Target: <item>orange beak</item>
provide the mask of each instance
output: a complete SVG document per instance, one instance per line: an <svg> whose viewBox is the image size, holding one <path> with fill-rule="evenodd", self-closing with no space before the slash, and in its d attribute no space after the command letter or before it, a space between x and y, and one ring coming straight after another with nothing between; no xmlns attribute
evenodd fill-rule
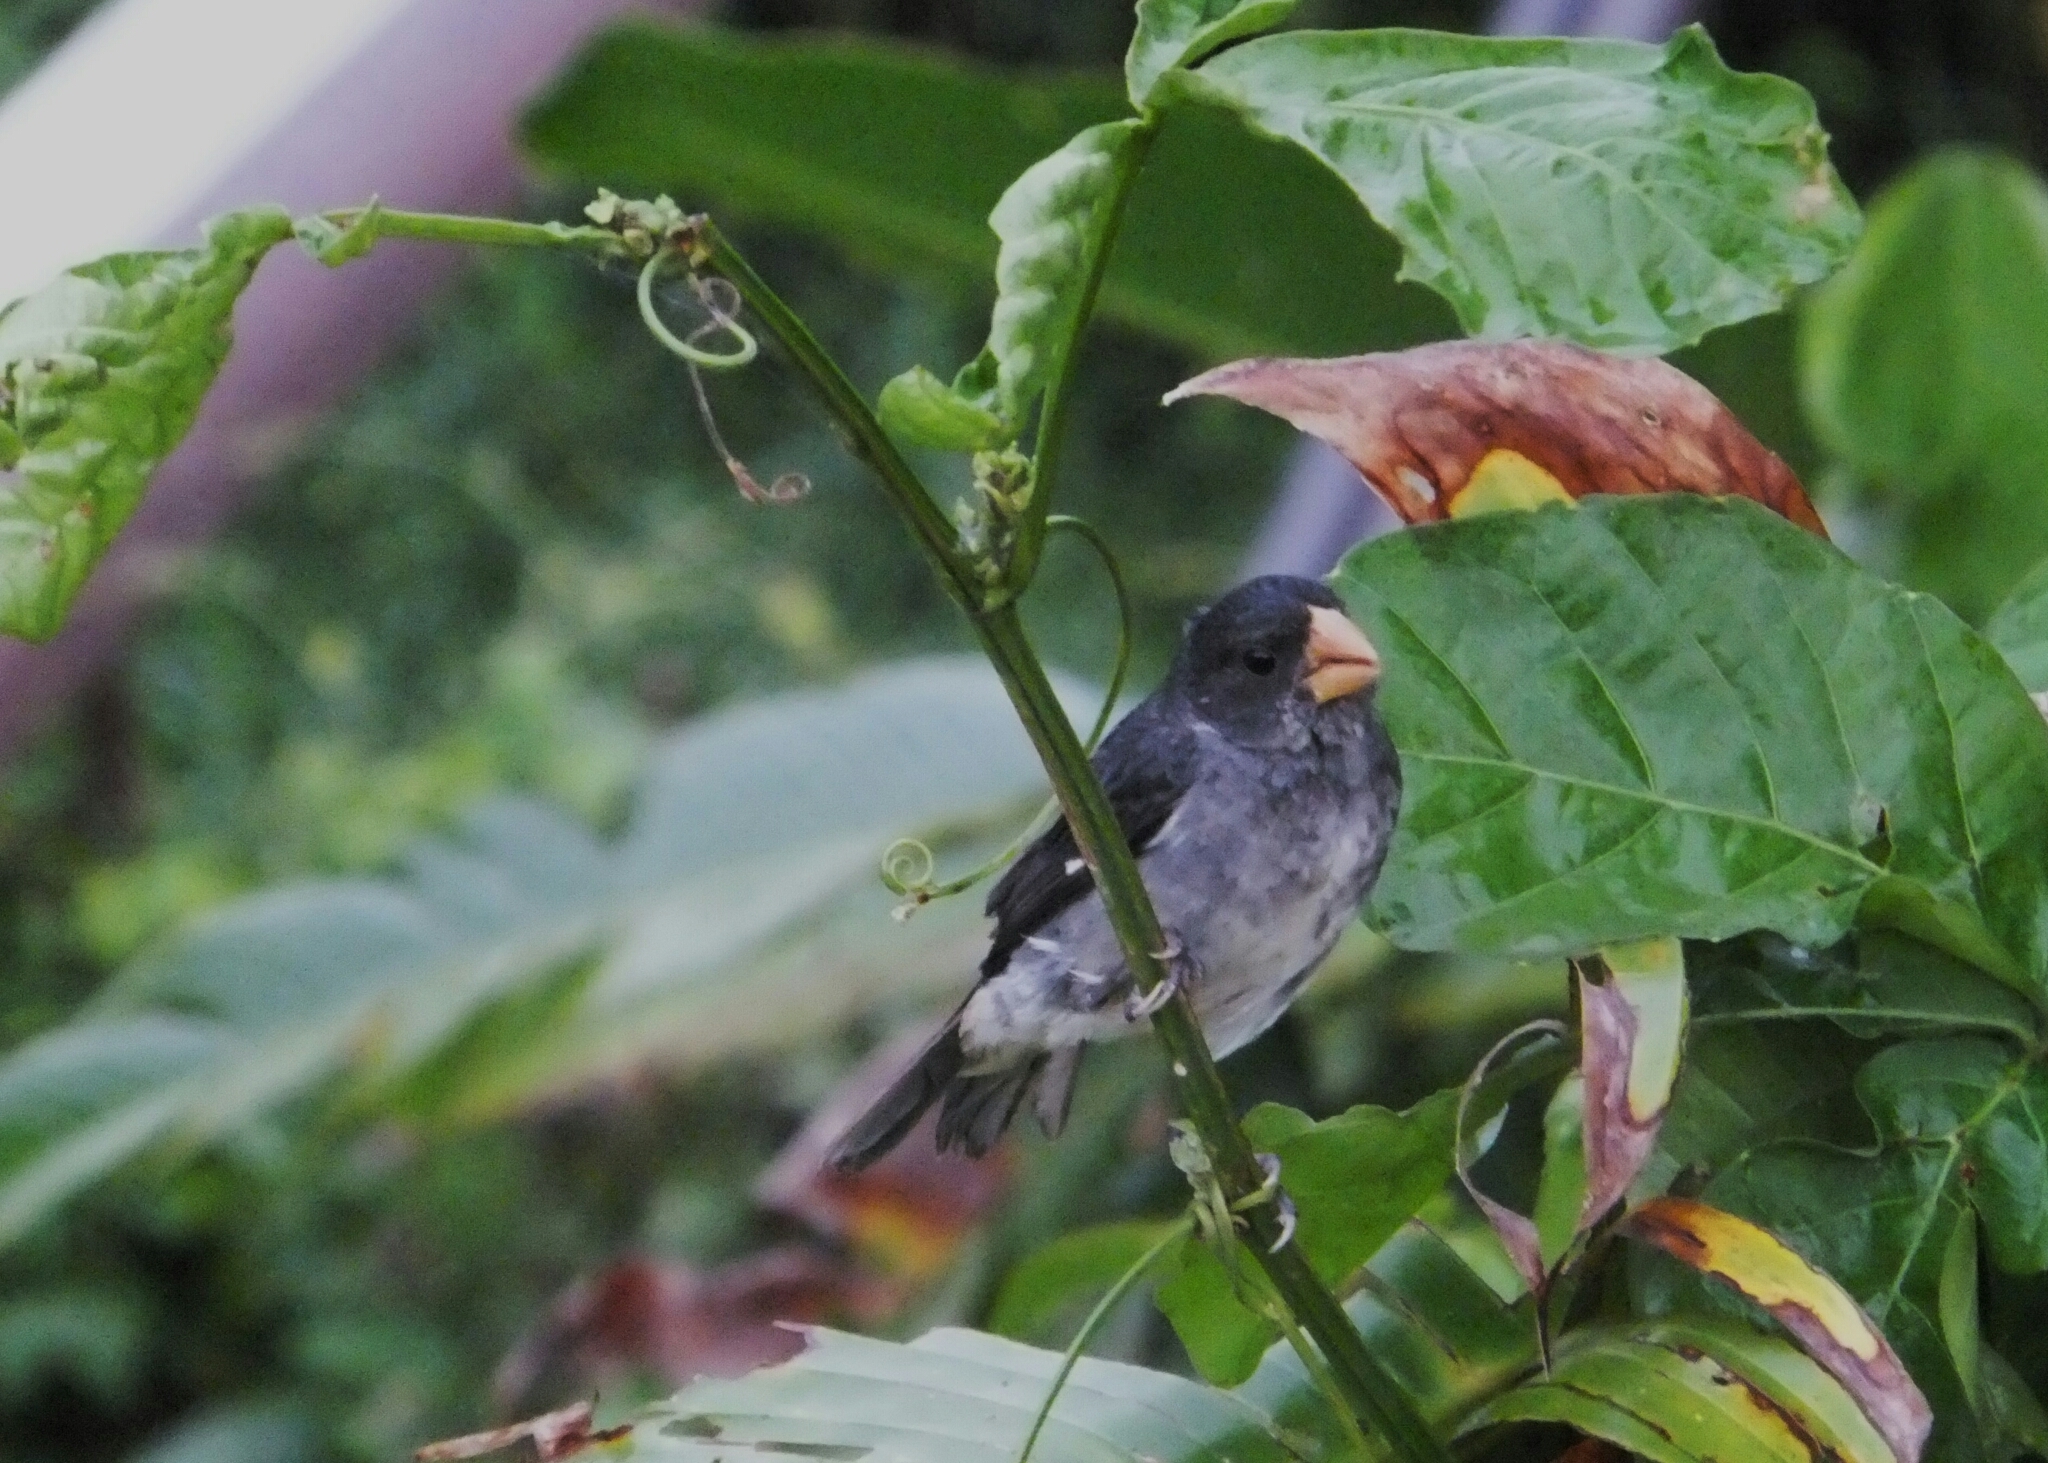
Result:
<svg viewBox="0 0 2048 1463"><path fill-rule="evenodd" d="M1375 648L1356 624L1337 610L1315 606L1310 611L1310 627L1300 678L1320 704L1373 686L1380 674L1380 660Z"/></svg>

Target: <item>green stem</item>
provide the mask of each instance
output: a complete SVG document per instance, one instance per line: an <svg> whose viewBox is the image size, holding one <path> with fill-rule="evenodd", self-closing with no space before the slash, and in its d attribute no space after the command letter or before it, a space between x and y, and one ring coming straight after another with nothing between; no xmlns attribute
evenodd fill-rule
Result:
<svg viewBox="0 0 2048 1463"><path fill-rule="evenodd" d="M538 223L492 218L409 212L374 206L373 231L376 238L397 237L440 242L496 246L572 248L608 257L623 257L632 252L617 232L589 225L569 225L553 221ZM340 228L348 228L373 211L372 207L329 210L320 216Z"/></svg>
<svg viewBox="0 0 2048 1463"><path fill-rule="evenodd" d="M1084 520L1066 515L1051 515L1046 524L1049 531L1066 531L1081 537L1094 549L1111 581L1118 609L1119 635L1111 674L1103 702L1086 741L1086 748L1091 753L1099 744L1112 718L1126 679L1134 643L1134 609L1121 569L1106 540L1098 530Z"/></svg>
<svg viewBox="0 0 2048 1463"><path fill-rule="evenodd" d="M1013 597L993 609L982 603L965 561L954 551L951 529L924 487L890 443L865 402L798 319L707 220L699 226L695 261L729 278L765 329L781 342L859 455L874 470L959 600L1033 741L1117 935L1127 969L1139 991L1150 992L1165 979L1160 956L1166 940L1125 837L1085 751L1024 632ZM1251 1251L1301 1327L1313 1338L1356 1419L1386 1437L1396 1455L1416 1463L1448 1463L1449 1455L1398 1382L1374 1359L1338 1302L1280 1227L1278 1203L1263 1203L1246 1213ZM1153 1028L1168 1052L1177 1095L1209 1151L1225 1197L1233 1202L1259 1192L1268 1178L1235 1119L1233 1106L1184 991L1153 1015Z"/></svg>
<svg viewBox="0 0 2048 1463"><path fill-rule="evenodd" d="M1111 1285L1086 1318L1064 1354L1044 1401L1035 1417L1018 1456L1017 1463L1029 1463L1032 1452L1058 1398L1088 1342L1111 1313L1172 1246L1186 1239L1193 1230L1193 1220L1189 1218L1173 1225Z"/></svg>
<svg viewBox="0 0 2048 1463"><path fill-rule="evenodd" d="M1021 529L1009 580L1015 593L1021 593L1033 577L1044 541L1066 425L1069 390L1082 339L1096 301L1129 198L1159 128L1156 119L1147 119L1118 159L1100 239L1082 287L1074 327L1054 360L1047 383L1033 451L1032 494Z"/></svg>

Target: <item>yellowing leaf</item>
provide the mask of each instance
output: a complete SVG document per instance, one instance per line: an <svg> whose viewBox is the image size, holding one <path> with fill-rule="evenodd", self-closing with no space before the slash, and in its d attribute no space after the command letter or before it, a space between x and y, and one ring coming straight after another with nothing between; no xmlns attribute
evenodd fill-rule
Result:
<svg viewBox="0 0 2048 1463"><path fill-rule="evenodd" d="M1842 1383L1902 1463L1917 1461L1933 1422L1929 1406L1884 1335L1841 1286L1768 1231L1744 1219L1697 1201L1667 1196L1642 1205L1625 1220L1627 1232L1697 1270L1725 1280L1772 1315L1820 1365Z"/></svg>

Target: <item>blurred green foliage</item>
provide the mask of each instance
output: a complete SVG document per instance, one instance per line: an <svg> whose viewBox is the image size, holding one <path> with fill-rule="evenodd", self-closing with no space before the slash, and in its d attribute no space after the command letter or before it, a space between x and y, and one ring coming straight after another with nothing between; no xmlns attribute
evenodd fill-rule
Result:
<svg viewBox="0 0 2048 1463"><path fill-rule="evenodd" d="M741 501L701 437L681 373L633 320L628 280L592 277L564 260L481 257L405 354L296 449L222 540L170 568L164 601L126 657L9 772L0 790L0 1045L48 1031L170 925L237 892L301 876L381 871L490 792L536 793L611 832L648 746L664 728L733 698L843 675L876 659L964 645L956 622L890 516L788 382L767 371L712 386L724 435L763 474L801 466L816 488L800 507L767 511ZM563 1284L627 1249L718 1261L781 1235L746 1197L757 1170L864 1043L847 1036L691 1080L605 1088L509 1122L432 1136L376 1124L297 1144L284 1120L260 1122L196 1161L144 1167L94 1193L0 1260L0 1455L38 1463L148 1455L149 1463L396 1457L426 1436L478 1425L492 1369ZM1732 66L1781 71L1814 90L1849 180L1863 196L1930 145L1962 138L2004 147L2039 167L2048 151L2039 8L2008 0L1842 7L1727 0L1710 19ZM1090 346L1071 424L1063 506L1104 526L1140 600L1138 685L1155 677L1184 614L1228 577L1264 503L1288 436L1254 414L1153 408L1189 364L1177 350L1106 331ZM1326 1111L1363 1098L1398 1106L1460 1076L1494 1030L1562 999L1558 971L1396 958L1368 949L1311 995L1313 1019L1287 1025L1236 1063L1237 1091ZM980 343L986 300L960 283L884 279L815 240L762 228L745 245L868 392L909 362L962 360ZM1130 28L1123 0L1050 7L1024 0L744 0L729 18L765 30L821 25L915 38L1009 65L1111 66ZM1033 1157L1027 1194L990 1249L1015 1254L1075 1222L1129 1215L1174 1192L1164 1165L1129 1164L1109 1128ZM1770 320L1710 337L1686 360L1804 469L1817 463L1794 410L1789 325ZM1049 660L1099 677L1112 647L1107 594L1085 552L1055 548L1031 613ZM0 11L0 87L90 8L89 0L22 0ZM1310 1L1306 24L1476 26L1477 0ZM2043 1369L2031 1281L1990 1300L1993 1333L2028 1377ZM926 1318L978 1318L997 1273L986 1255ZM1140 1326L1124 1338L1131 1354L1171 1360L1173 1343ZM569 198L538 197L536 214L567 215ZM1100 1081L1142 1091L1142 1067Z"/></svg>

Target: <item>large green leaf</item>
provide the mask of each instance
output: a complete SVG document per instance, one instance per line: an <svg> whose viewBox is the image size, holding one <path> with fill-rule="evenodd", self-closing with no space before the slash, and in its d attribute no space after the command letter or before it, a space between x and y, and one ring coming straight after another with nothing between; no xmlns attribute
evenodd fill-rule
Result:
<svg viewBox="0 0 2048 1463"><path fill-rule="evenodd" d="M2048 472L2048 429L2039 407L2048 392L2048 363L2038 345L2048 333L2048 190L2017 161L1953 149L1921 161L1874 203L1868 234L1846 268L1808 303L1801 316L1800 352L1805 400L1823 443L1857 473L1882 480L1912 505L1907 573L1972 614L1983 612L2048 549L2048 514L2041 510L2041 481Z"/></svg>
<svg viewBox="0 0 2048 1463"><path fill-rule="evenodd" d="M1660 48L1630 42L1470 38L1420 31L1296 32L1252 40L1160 85L1161 98L1185 97L1234 109L1263 134L1295 142L1337 173L1407 250L1402 275L1428 284L1452 302L1469 333L1492 338L1554 334L1603 348L1654 353L1690 343L1715 327L1781 308L1796 287L1824 277L1844 259L1859 227L1855 208L1830 167L1811 100L1790 81L1727 71L1703 30L1691 26Z"/></svg>
<svg viewBox="0 0 2048 1463"><path fill-rule="evenodd" d="M1537 955L1671 933L1709 939L1769 928L1805 946L1832 944L1857 916L1901 926L2033 991L2048 960L2048 889L2039 850L2048 843L2048 731L1995 652L1937 603L1878 581L1827 544L1749 503L1673 495L1478 518L1396 534L1359 548L1340 567L1336 583L1386 659L1379 697L1407 774L1403 814L1373 908L1399 944Z"/></svg>
<svg viewBox="0 0 2048 1463"><path fill-rule="evenodd" d="M735 1380L700 1380L637 1419L629 1436L604 1452L607 1457L651 1463L727 1463L742 1457L860 1458L883 1463L1013 1463L1060 1364L1060 1355L970 1331L942 1328L905 1345L819 1329L808 1332L810 1347L791 1361ZM1084 1357L1064 1386L1032 1456L1043 1463L1076 1460L1176 1463L1297 1463L1303 1456L1271 1417L1250 1402L1168 1373Z"/></svg>
<svg viewBox="0 0 2048 1463"><path fill-rule="evenodd" d="M819 233L882 270L935 275L977 292L986 288L999 246L987 218L1014 178L1085 128L1124 116L1129 106L1113 73L1007 74L924 51L847 38L758 39L711 27L628 22L599 35L527 117L525 144L543 163L576 176ZM1163 127L1134 190L1098 304L1106 315L1182 342L1210 359L1266 352L1320 354L1395 347L1453 333L1456 321L1426 290L1394 285L1397 246L1364 219L1344 185L1297 149L1254 138L1228 114L1203 109L1178 112Z"/></svg>
<svg viewBox="0 0 2048 1463"><path fill-rule="evenodd" d="M203 1143L345 1074L402 1116L445 1123L486 1117L629 1066L657 1063L683 1070L737 1051L779 1048L889 994L953 988L970 972L982 929L971 900L948 901L897 925L873 873L880 849L905 831L974 827L1020 814L1043 777L999 684L978 660L932 659L871 673L835 689L790 694L706 716L657 747L623 837L610 844L542 805L498 799L473 810L457 837L416 849L404 879L327 881L274 889L222 907L126 968L83 1016L0 1059L0 1243L16 1237L54 1204L151 1146Z"/></svg>
<svg viewBox="0 0 2048 1463"><path fill-rule="evenodd" d="M204 245L189 250L115 255L77 267L0 312L0 470L13 468L15 479L0 478L0 632L40 640L54 634L91 569L139 503L152 471L185 435L229 348L231 309L264 253L293 232L290 218L278 209L266 208L225 215L206 225Z"/></svg>

